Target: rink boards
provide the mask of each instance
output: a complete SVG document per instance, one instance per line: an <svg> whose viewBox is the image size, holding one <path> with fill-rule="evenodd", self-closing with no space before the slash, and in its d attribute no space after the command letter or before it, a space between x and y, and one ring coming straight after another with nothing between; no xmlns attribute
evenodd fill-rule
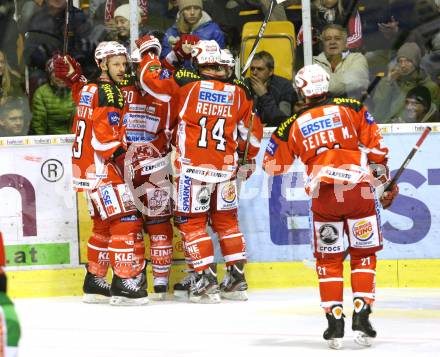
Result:
<svg viewBox="0 0 440 357"><path fill-rule="evenodd" d="M83 197L75 195L70 186L71 176L70 155L72 136L44 136L40 137L0 138L0 151L2 159L0 170L0 229L3 233L6 245L10 283L9 288L12 296L51 296L80 294L86 256L85 246L91 227ZM308 227L308 201L302 190L301 165L295 164L290 175L273 179L268 177L259 168L252 178L242 186L240 194L240 225L245 234L250 263L247 267L247 275L251 288L315 286L316 282L309 242L310 233ZM432 125L433 131L399 182L401 194L391 210L382 212L381 217L384 228L385 248L379 255L377 285L385 287L440 287L438 272L440 267L440 245L438 241L440 230L440 159L437 153L440 135L440 125ZM390 148L390 170L396 170L423 131L424 125L390 125L382 127L386 143ZM178 281L183 273L181 240L176 236L174 242L176 265L173 269L172 281ZM262 146L266 146L270 132L267 128ZM261 162L263 149L256 161ZM348 270L345 276L349 278Z"/></svg>

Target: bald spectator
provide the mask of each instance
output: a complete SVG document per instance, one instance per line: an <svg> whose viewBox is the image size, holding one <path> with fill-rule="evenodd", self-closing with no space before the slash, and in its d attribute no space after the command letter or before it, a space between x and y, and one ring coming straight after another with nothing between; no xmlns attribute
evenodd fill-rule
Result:
<svg viewBox="0 0 440 357"><path fill-rule="evenodd" d="M430 92L433 101L438 107L439 93L439 87L420 67L421 55L421 51L419 47L416 43L410 42L401 46L397 53L397 63L392 64L387 76L380 81L372 98L372 112L377 121L380 123L390 122L392 118L397 117L404 109L406 96L411 89L420 86L426 87Z"/></svg>
<svg viewBox="0 0 440 357"><path fill-rule="evenodd" d="M352 53L347 48L347 32L342 26L335 24L325 26L321 35L321 40L323 51L317 56L313 56L313 63L320 65L330 76L329 95L335 97L351 97L359 99L362 92L367 89L369 82L369 77L368 64L364 55L360 53Z"/></svg>

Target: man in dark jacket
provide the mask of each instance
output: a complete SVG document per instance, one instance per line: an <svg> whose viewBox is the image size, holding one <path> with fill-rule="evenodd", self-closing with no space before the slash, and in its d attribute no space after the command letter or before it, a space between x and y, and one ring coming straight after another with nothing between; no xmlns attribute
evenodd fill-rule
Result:
<svg viewBox="0 0 440 357"><path fill-rule="evenodd" d="M48 61L56 51L61 52L63 49L64 35L65 12L67 4L66 0L47 0L46 5L32 17L26 35L24 50L24 57L30 72L30 87L31 96L36 88L48 80L45 71L45 66ZM79 8L72 7L69 11L69 22L68 51L76 60L80 62L84 72L88 76L92 75L90 69L96 67L93 60L93 49L87 47L89 43L88 38L91 32L91 26L83 12Z"/></svg>
<svg viewBox="0 0 440 357"><path fill-rule="evenodd" d="M250 88L254 96L256 108L260 115L263 123L267 126L277 126L285 119L291 116L293 106L297 101L297 97L292 84L289 80L274 74L274 60L272 55L264 50L255 54L250 66L250 77L246 78L245 82Z"/></svg>

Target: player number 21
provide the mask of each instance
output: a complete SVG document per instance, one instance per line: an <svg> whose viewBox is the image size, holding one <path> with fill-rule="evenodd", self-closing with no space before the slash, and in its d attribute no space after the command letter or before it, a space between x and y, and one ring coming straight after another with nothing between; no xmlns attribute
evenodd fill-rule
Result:
<svg viewBox="0 0 440 357"><path fill-rule="evenodd" d="M224 137L224 133L225 119L223 118L218 118L211 130L211 136L213 140L217 141L216 149L220 151L225 151L226 149L225 145L226 141ZM208 136L208 130L206 126L208 118L206 117L201 117L199 121L199 125L201 129L200 138L199 136L198 145L199 147L206 148L208 147L207 134Z"/></svg>

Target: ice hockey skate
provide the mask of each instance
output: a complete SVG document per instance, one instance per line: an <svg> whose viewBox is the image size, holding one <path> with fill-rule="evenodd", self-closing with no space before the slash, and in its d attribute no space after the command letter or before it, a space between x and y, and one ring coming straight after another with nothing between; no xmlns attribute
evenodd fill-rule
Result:
<svg viewBox="0 0 440 357"><path fill-rule="evenodd" d="M221 301L220 296L220 292L217 280L217 276L215 268L215 264L211 264L208 268L201 272L197 273L196 280L195 284L191 285L189 301L196 303L205 303L209 304L218 303Z"/></svg>
<svg viewBox="0 0 440 357"><path fill-rule="evenodd" d="M139 279L135 278L121 278L114 274L110 290L111 295L110 302L111 305L128 306L135 306L147 304L149 302L147 290L141 288L140 284Z"/></svg>
<svg viewBox="0 0 440 357"><path fill-rule="evenodd" d="M88 303L108 303L110 299L110 284L106 281L105 277L99 277L87 271L84 281L83 288L84 295L83 296L83 302Z"/></svg>
<svg viewBox="0 0 440 357"><path fill-rule="evenodd" d="M328 346L333 349L340 349L343 347L344 327L345 323L344 322L344 318L342 305L336 305L332 307L330 312L326 313L326 317L328 321L328 328L324 331L323 338L328 341Z"/></svg>
<svg viewBox="0 0 440 357"><path fill-rule="evenodd" d="M150 294L150 299L153 300L158 301L162 301L166 300L168 293L168 278L166 277L157 277L159 278L154 278L153 285L154 293Z"/></svg>
<svg viewBox="0 0 440 357"><path fill-rule="evenodd" d="M366 303L364 299L360 298L355 298L353 304L354 302L354 310L352 320L352 329L354 332L354 341L359 345L368 347L372 345L372 340L376 337L377 333L372 326L369 320L369 316L372 311L370 305Z"/></svg>
<svg viewBox="0 0 440 357"><path fill-rule="evenodd" d="M244 265L241 261L235 264L227 267L227 271L220 285L220 294L221 298L232 300L244 301L248 300L247 289L248 289L248 285L245 279L244 270Z"/></svg>
<svg viewBox="0 0 440 357"><path fill-rule="evenodd" d="M193 284L195 284L197 275L193 270L187 269L189 270L185 270L188 274L179 282L177 283L173 286L174 292L173 294L176 299L183 300L187 300L189 297L190 289Z"/></svg>

